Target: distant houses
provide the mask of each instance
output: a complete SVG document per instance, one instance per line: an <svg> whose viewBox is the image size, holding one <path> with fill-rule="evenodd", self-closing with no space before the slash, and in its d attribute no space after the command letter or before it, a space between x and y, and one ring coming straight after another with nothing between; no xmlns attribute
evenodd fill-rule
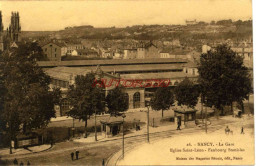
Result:
<svg viewBox="0 0 260 166"><path fill-rule="evenodd" d="M243 57L243 62L245 66L251 69L253 68L253 48L252 41L242 41L235 43L229 40L227 40L226 43L228 45L232 48L230 49L237 53L239 56ZM214 49L217 47L217 44L216 44L212 43L214 44L204 45L202 47L202 53L207 53L209 50Z"/></svg>
<svg viewBox="0 0 260 166"><path fill-rule="evenodd" d="M72 51L71 56L84 56L90 58L98 58L99 57L98 52L95 51L91 49L77 49Z"/></svg>
<svg viewBox="0 0 260 166"><path fill-rule="evenodd" d="M165 58L182 59L192 61L196 60L199 61L201 53L206 53L210 50L215 48L218 44L218 41L213 43L209 43L202 45L200 51L194 48L181 45L179 40L169 40L165 42L160 41L156 41L157 44L161 42L160 48L151 41L147 42L147 41L131 42L124 44L119 44L115 43L113 44L108 42L102 45L98 44L94 45L89 44L89 47L86 46L80 43L82 42L51 41L41 45L43 50L44 55L51 61L71 60L90 59L160 59ZM225 42L232 47L230 48L244 58L244 64L248 67L252 68L253 64L253 52L252 45L250 41L244 42L245 41L236 43L229 39Z"/></svg>
<svg viewBox="0 0 260 166"><path fill-rule="evenodd" d="M70 43L66 43L67 49L67 55L71 55L74 50L80 50L81 48L81 50L86 48L79 42L68 42Z"/></svg>
<svg viewBox="0 0 260 166"><path fill-rule="evenodd" d="M61 61L62 57L65 57L65 59L71 59L80 60L80 56L84 59L90 58L99 59L153 59L166 58L187 59L191 59L195 57L196 60L200 55L197 51L193 51L193 52L189 49L184 49L183 47L177 46L168 46L160 50L152 41L146 43L142 42L133 46L127 45L126 48L108 47L100 47L100 46L88 48L80 43L65 42L57 41L52 41L41 45L44 53L47 58L51 61ZM175 42L179 45L179 42ZM193 55L196 54L196 58L195 55Z"/></svg>

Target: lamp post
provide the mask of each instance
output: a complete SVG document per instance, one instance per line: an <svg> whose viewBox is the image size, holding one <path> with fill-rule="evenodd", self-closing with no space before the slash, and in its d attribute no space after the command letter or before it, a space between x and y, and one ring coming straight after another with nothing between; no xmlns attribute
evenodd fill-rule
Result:
<svg viewBox="0 0 260 166"><path fill-rule="evenodd" d="M72 124L73 122L72 127L72 135L74 139L75 131L75 125L74 120L75 120L73 116L73 120Z"/></svg>
<svg viewBox="0 0 260 166"><path fill-rule="evenodd" d="M207 134L207 99L205 99L205 131Z"/></svg>
<svg viewBox="0 0 260 166"><path fill-rule="evenodd" d="M148 110L147 113L147 141L149 144L149 111L150 105L150 101L146 101L146 106Z"/></svg>
<svg viewBox="0 0 260 166"><path fill-rule="evenodd" d="M122 113L123 122L122 126L123 124L122 129L122 136L123 134L122 143L122 157L124 160L124 119L126 116L127 115L123 114Z"/></svg>
<svg viewBox="0 0 260 166"><path fill-rule="evenodd" d="M96 107L94 108L95 110L95 118L94 116L95 120L95 141L97 141L97 133L96 120Z"/></svg>

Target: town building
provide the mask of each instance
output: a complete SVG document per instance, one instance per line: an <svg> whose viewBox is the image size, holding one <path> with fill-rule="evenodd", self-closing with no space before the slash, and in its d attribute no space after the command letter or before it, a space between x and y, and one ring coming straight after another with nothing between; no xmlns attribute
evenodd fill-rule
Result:
<svg viewBox="0 0 260 166"><path fill-rule="evenodd" d="M123 52L124 50L124 54L123 59L136 59L137 57L137 49L135 48L131 48L133 49L124 49Z"/></svg>
<svg viewBox="0 0 260 166"><path fill-rule="evenodd" d="M116 50L113 54L113 59L123 59L124 57L124 52L120 50Z"/></svg>
<svg viewBox="0 0 260 166"><path fill-rule="evenodd" d="M67 49L67 53L66 51L67 55L71 55L74 50L86 49L84 48L86 47L79 42L66 42Z"/></svg>
<svg viewBox="0 0 260 166"><path fill-rule="evenodd" d="M61 57L64 56L65 56L65 52L67 51L67 48L65 44L59 43L50 42L46 44L44 44L41 46L44 54L50 61L61 61Z"/></svg>
<svg viewBox="0 0 260 166"><path fill-rule="evenodd" d="M76 49L78 50L73 50L71 54L71 56L82 56L90 58L98 58L99 56L97 52L91 49Z"/></svg>
<svg viewBox="0 0 260 166"><path fill-rule="evenodd" d="M253 47L249 45L249 46L242 45L242 46L231 47L232 50L236 52L239 56L243 57L243 62L245 66L251 69L253 69Z"/></svg>
<svg viewBox="0 0 260 166"><path fill-rule="evenodd" d="M163 48L160 52L160 58L171 58L173 54L173 49L171 48Z"/></svg>
<svg viewBox="0 0 260 166"><path fill-rule="evenodd" d="M145 43L141 43L139 47L137 49L137 59L143 59L156 58L160 58L160 56L159 49L150 41L151 42L144 44Z"/></svg>

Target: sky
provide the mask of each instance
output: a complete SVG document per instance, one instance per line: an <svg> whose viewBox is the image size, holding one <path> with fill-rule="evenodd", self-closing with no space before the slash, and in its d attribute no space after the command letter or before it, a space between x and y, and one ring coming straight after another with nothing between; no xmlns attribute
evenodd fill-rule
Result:
<svg viewBox="0 0 260 166"><path fill-rule="evenodd" d="M252 18L252 5L251 0L170 0L123 0L111 1L105 0L89 1L0 1L0 9L2 12L3 18L3 22L5 29L10 23L11 11L19 11L22 30L27 31L42 31L61 30L69 26L92 25L95 27L112 27L110 26L122 27L135 25L152 24L184 24L186 20L193 20L210 22L212 20L229 19L236 20L240 19L245 20Z"/></svg>

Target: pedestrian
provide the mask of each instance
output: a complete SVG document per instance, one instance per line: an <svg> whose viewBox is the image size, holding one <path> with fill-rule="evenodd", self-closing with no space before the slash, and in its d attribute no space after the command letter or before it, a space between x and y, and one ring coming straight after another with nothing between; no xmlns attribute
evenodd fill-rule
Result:
<svg viewBox="0 0 260 166"><path fill-rule="evenodd" d="M16 158L15 158L13 162L14 165L18 165L18 162Z"/></svg>
<svg viewBox="0 0 260 166"><path fill-rule="evenodd" d="M75 153L76 155L76 160L78 160L79 155L79 151L77 149Z"/></svg>
<svg viewBox="0 0 260 166"><path fill-rule="evenodd" d="M230 130L228 126L226 126L225 130L225 134L229 134Z"/></svg>
<svg viewBox="0 0 260 166"><path fill-rule="evenodd" d="M30 162L28 160L27 162L27 166L30 166Z"/></svg>
<svg viewBox="0 0 260 166"><path fill-rule="evenodd" d="M241 134L244 134L244 128L242 126L241 130Z"/></svg>
<svg viewBox="0 0 260 166"><path fill-rule="evenodd" d="M74 152L72 152L71 155L71 159L73 162L74 158Z"/></svg>
<svg viewBox="0 0 260 166"><path fill-rule="evenodd" d="M21 161L20 166L23 166L25 164L22 162Z"/></svg>
<svg viewBox="0 0 260 166"><path fill-rule="evenodd" d="M102 165L103 166L105 166L105 160L103 158Z"/></svg>
<svg viewBox="0 0 260 166"><path fill-rule="evenodd" d="M180 130L180 125L178 123L177 130Z"/></svg>

